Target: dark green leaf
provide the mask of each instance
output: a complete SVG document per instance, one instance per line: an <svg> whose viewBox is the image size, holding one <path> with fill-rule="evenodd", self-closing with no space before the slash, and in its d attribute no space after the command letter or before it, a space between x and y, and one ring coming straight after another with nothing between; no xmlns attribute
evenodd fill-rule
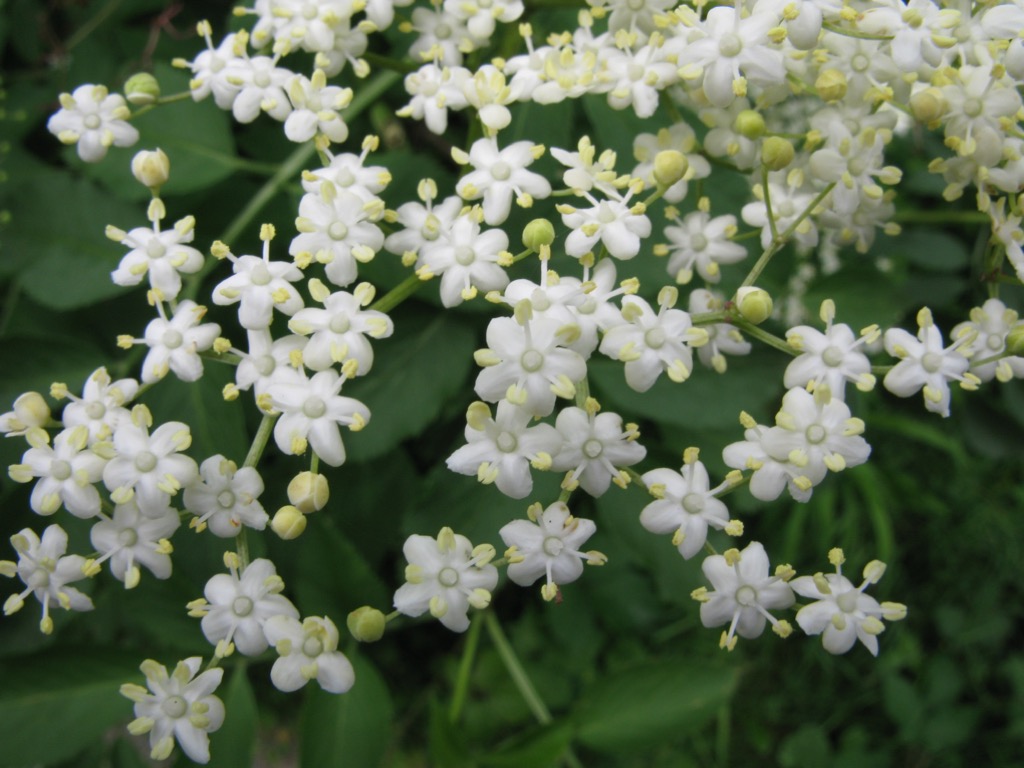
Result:
<svg viewBox="0 0 1024 768"><path fill-rule="evenodd" d="M572 738L572 726L567 720L533 729L515 739L509 744L498 748L480 757L480 765L490 768L520 768L525 765L534 768L543 768L556 764L569 746Z"/></svg>
<svg viewBox="0 0 1024 768"><path fill-rule="evenodd" d="M219 694L223 699L225 707L225 720L220 729L211 735L210 744L211 762L219 768L251 768L254 754L259 713L255 696L247 675L247 665L242 663L235 667L228 684Z"/></svg>

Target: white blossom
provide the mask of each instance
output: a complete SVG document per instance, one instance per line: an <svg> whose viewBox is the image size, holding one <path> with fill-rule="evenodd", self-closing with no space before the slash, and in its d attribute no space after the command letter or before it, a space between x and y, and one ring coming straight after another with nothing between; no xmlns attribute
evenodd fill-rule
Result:
<svg viewBox="0 0 1024 768"><path fill-rule="evenodd" d="M71 94L63 93L60 97L61 109L48 120L47 129L64 144L75 145L80 158L87 162L97 162L103 159L111 146L128 147L137 142L139 137L138 130L126 121L131 112L120 94L111 94L103 85L81 85Z"/></svg>
<svg viewBox="0 0 1024 768"><path fill-rule="evenodd" d="M554 458L553 467L556 471L568 471L563 483L564 488L582 487L589 494L596 497L604 494L613 480L623 488L629 479L621 468L638 463L646 456L646 449L636 441L639 436L637 425L631 423L624 426L620 415L611 412L597 413L599 406L592 398L587 400L587 409L568 407L559 412L555 426L564 438L562 449Z"/></svg>
<svg viewBox="0 0 1024 768"><path fill-rule="evenodd" d="M198 480L185 488L183 492L183 504L188 511L197 516L189 525L200 531L207 527L218 537L234 537L240 533L243 526L262 531L270 518L258 499L264 490L264 483L255 467L239 467L219 453L204 460L200 466Z"/></svg>
<svg viewBox="0 0 1024 768"><path fill-rule="evenodd" d="M90 529L90 541L101 555L88 565L94 568L109 560L111 573L128 588L134 588L140 580L140 565L145 566L157 579L168 579L172 571L170 538L180 525L180 517L175 509L168 507L156 516L142 514L133 499L121 504L117 504L110 518L104 516Z"/></svg>
<svg viewBox="0 0 1024 768"><path fill-rule="evenodd" d="M268 641L274 646L279 655L271 670L271 679L275 687L284 692L291 692L301 688L313 678L327 692L340 694L349 690L355 682L354 669L345 655L337 649L339 638L338 629L328 617L307 617L301 621L289 615L279 614L267 619L264 625L264 632Z"/></svg>

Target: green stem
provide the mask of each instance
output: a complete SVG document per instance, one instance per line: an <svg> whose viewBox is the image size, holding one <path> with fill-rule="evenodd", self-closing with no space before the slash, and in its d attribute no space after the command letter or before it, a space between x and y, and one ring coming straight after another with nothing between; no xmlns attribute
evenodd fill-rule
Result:
<svg viewBox="0 0 1024 768"><path fill-rule="evenodd" d="M488 610L484 614L484 621L491 639L514 684L537 721L542 725L546 725L552 722L552 717L544 702L540 697L511 646L493 611Z"/></svg>
<svg viewBox="0 0 1024 768"><path fill-rule="evenodd" d="M705 325L710 325L725 322L732 322L734 316L732 312L725 310L720 311L691 314L691 321L693 326L697 327Z"/></svg>
<svg viewBox="0 0 1024 768"><path fill-rule="evenodd" d="M74 34L68 39L64 46L65 50L69 51L79 45L107 19L117 8L122 2L122 0L111 0L84 24L76 30Z"/></svg>
<svg viewBox="0 0 1024 768"><path fill-rule="evenodd" d="M783 339L760 328L737 316L732 321L737 328L752 338L756 339L778 350L794 356L800 354L795 350Z"/></svg>
<svg viewBox="0 0 1024 768"><path fill-rule="evenodd" d="M484 614L476 612L473 616L460 662L457 674L455 687L449 712L449 722L454 725L459 721L467 698L470 680L470 676L478 649Z"/></svg>
<svg viewBox="0 0 1024 768"><path fill-rule="evenodd" d="M772 207L770 195L770 187L768 170L767 166L762 165L762 183L765 207L773 242L779 239L776 222Z"/></svg>
<svg viewBox="0 0 1024 768"><path fill-rule="evenodd" d="M840 35L858 39L888 41L894 38L890 35L878 35L849 29L827 22L823 22L822 28Z"/></svg>
<svg viewBox="0 0 1024 768"><path fill-rule="evenodd" d="M979 211L970 211L916 210L910 210L896 211L891 220L898 222L925 223L987 223L991 220L988 215Z"/></svg>
<svg viewBox="0 0 1024 768"><path fill-rule="evenodd" d="M254 438L242 467L255 467L259 460L269 440L277 416L265 414ZM243 525L236 539L236 550L243 572L250 562L250 555L246 527Z"/></svg>
<svg viewBox="0 0 1024 768"><path fill-rule="evenodd" d="M409 276L379 299L370 305L368 309L383 312L387 312L397 306L416 292L424 281L420 279L417 275L414 274Z"/></svg>

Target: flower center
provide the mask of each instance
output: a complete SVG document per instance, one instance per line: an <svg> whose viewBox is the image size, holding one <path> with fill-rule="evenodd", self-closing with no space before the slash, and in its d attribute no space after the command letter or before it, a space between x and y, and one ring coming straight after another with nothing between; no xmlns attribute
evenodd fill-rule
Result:
<svg viewBox="0 0 1024 768"><path fill-rule="evenodd" d="M837 367L842 363L844 355L841 349L831 345L822 350L822 359L825 364L830 367Z"/></svg>
<svg viewBox="0 0 1024 768"><path fill-rule="evenodd" d="M435 37L439 40L443 40L449 38L452 33L451 27L445 23L439 23L434 30Z"/></svg>
<svg viewBox="0 0 1024 768"><path fill-rule="evenodd" d="M601 224L608 224L617 220L617 216L610 206L606 202L602 202L599 207L597 218Z"/></svg>
<svg viewBox="0 0 1024 768"><path fill-rule="evenodd" d="M524 370L531 373L540 370L544 362L544 355L535 349L530 349L523 353L520 360L521 365Z"/></svg>
<svg viewBox="0 0 1024 768"><path fill-rule="evenodd" d="M161 704L161 708L166 715L173 719L177 719L183 717L186 713L188 709L188 705L185 699L178 695L170 695Z"/></svg>
<svg viewBox="0 0 1024 768"><path fill-rule="evenodd" d="M344 240L348 234L348 227L343 222L335 221L330 224L327 230L327 232L330 238L336 241Z"/></svg>
<svg viewBox="0 0 1024 768"><path fill-rule="evenodd" d="M503 161L497 161L492 167L490 173L495 180L502 181L508 180L510 177L512 172L509 164Z"/></svg>
<svg viewBox="0 0 1024 768"><path fill-rule="evenodd" d="M453 568L449 567L445 567L438 573L438 580L441 585L448 588L456 586L459 582L459 573Z"/></svg>
<svg viewBox="0 0 1024 768"><path fill-rule="evenodd" d="M601 455L603 451L603 443L599 440L595 438L588 439L583 445L582 451L585 456L590 459L595 459Z"/></svg>
<svg viewBox="0 0 1024 768"><path fill-rule="evenodd" d="M928 373L935 373L940 369L942 361L942 356L934 352L926 352L921 359L921 365Z"/></svg>
<svg viewBox="0 0 1024 768"><path fill-rule="evenodd" d="M256 86L260 88L265 88L270 85L270 77L268 73L261 70L254 73L253 81Z"/></svg>
<svg viewBox="0 0 1024 768"><path fill-rule="evenodd" d="M95 420L101 419L106 414L106 408L104 404L97 401L87 403L85 411L89 418Z"/></svg>
<svg viewBox="0 0 1024 768"><path fill-rule="evenodd" d="M163 243L159 239L153 238L147 243L146 250L147 255L152 259L157 259L162 257L166 254L166 249Z"/></svg>
<svg viewBox="0 0 1024 768"><path fill-rule="evenodd" d="M825 439L827 432L820 424L813 424L805 430L805 435L809 443L814 444L819 444Z"/></svg>
<svg viewBox="0 0 1024 768"><path fill-rule="evenodd" d="M305 656L312 658L319 656L323 651L323 644L316 636L307 636L304 641L302 647L302 651Z"/></svg>
<svg viewBox="0 0 1024 768"><path fill-rule="evenodd" d="M94 114L84 116L83 122L86 128L94 131L100 127L102 122L99 116Z"/></svg>
<svg viewBox="0 0 1024 768"><path fill-rule="evenodd" d="M779 213L784 217L792 217L796 212L794 204L791 200L785 199L779 203Z"/></svg>
<svg viewBox="0 0 1024 768"><path fill-rule="evenodd" d="M340 334L346 333L351 327L350 321L348 317L344 315L337 315L331 318L329 325L330 330L335 333Z"/></svg>
<svg viewBox="0 0 1024 768"><path fill-rule="evenodd" d="M985 343L989 350L996 352L1000 351L1003 347L1003 342L998 335L993 334L988 336Z"/></svg>
<svg viewBox="0 0 1024 768"><path fill-rule="evenodd" d="M323 416L326 411L326 406L323 400L319 397L314 395L307 398L303 404L302 411L305 416L312 419L317 419Z"/></svg>
<svg viewBox="0 0 1024 768"><path fill-rule="evenodd" d="M722 37L719 43L719 50L722 56L730 58L738 55L741 51L743 47L741 39L734 33L728 33Z"/></svg>
<svg viewBox="0 0 1024 768"><path fill-rule="evenodd" d="M658 349L665 343L666 338L664 330L660 327L655 327L646 331L644 337L645 343L649 348Z"/></svg>
<svg viewBox="0 0 1024 768"><path fill-rule="evenodd" d="M240 617L244 617L248 616L252 613L254 606L253 600L246 596L237 596L232 603L232 610L235 615Z"/></svg>
<svg viewBox="0 0 1024 768"><path fill-rule="evenodd" d="M977 117L983 112L983 104L981 100L975 97L965 99L963 106L963 110L966 115L970 117Z"/></svg>
<svg viewBox="0 0 1024 768"><path fill-rule="evenodd" d="M852 613L856 608L857 598L859 594L856 590L850 590L836 597L836 605L845 613Z"/></svg>
<svg viewBox="0 0 1024 768"><path fill-rule="evenodd" d="M463 266L468 266L475 261L475 252L470 246L462 245L455 248L454 256L457 263Z"/></svg>
<svg viewBox="0 0 1024 768"><path fill-rule="evenodd" d="M542 548L544 553L551 557L558 557L565 548L565 544L563 540L554 536L549 536L543 541Z"/></svg>
<svg viewBox="0 0 1024 768"><path fill-rule="evenodd" d="M513 452L517 447L517 440L514 434L507 431L502 431L495 442L500 451L507 453Z"/></svg>
<svg viewBox="0 0 1024 768"><path fill-rule="evenodd" d="M67 461L58 459L52 462L50 472L52 478L59 481L63 481L69 478L72 473L71 465Z"/></svg>
<svg viewBox="0 0 1024 768"><path fill-rule="evenodd" d="M857 72L863 72L868 69L870 62L868 57L861 53L857 53L851 60L851 68Z"/></svg>
<svg viewBox="0 0 1024 768"><path fill-rule="evenodd" d="M39 568L32 572L26 585L34 589L41 588L48 588L50 581L50 573L42 568Z"/></svg>
<svg viewBox="0 0 1024 768"><path fill-rule="evenodd" d="M134 462L136 469L142 472L148 472L153 470L158 463L157 458L152 452L145 450L136 455Z"/></svg>
<svg viewBox="0 0 1024 768"><path fill-rule="evenodd" d="M138 541L138 534L136 530L132 528L126 528L119 532L118 540L121 545L125 547L134 547Z"/></svg>
<svg viewBox="0 0 1024 768"><path fill-rule="evenodd" d="M708 238L701 233L697 233L691 236L691 248L693 251L700 252L706 249L708 245Z"/></svg>
<svg viewBox="0 0 1024 768"><path fill-rule="evenodd" d="M172 329L165 331L162 339L163 345L169 349L175 349L180 347L183 342L183 336L179 331Z"/></svg>
<svg viewBox="0 0 1024 768"><path fill-rule="evenodd" d="M646 71L643 65L637 62L631 62L627 67L627 75L631 81L636 82L642 80Z"/></svg>
<svg viewBox="0 0 1024 768"><path fill-rule="evenodd" d="M268 285L271 281L271 276L266 266L263 262L259 262L252 270L250 278L252 284L258 286L263 286Z"/></svg>
<svg viewBox="0 0 1024 768"><path fill-rule="evenodd" d="M276 368L276 361L272 355L266 354L254 360L254 364L261 376L270 376Z"/></svg>
<svg viewBox="0 0 1024 768"><path fill-rule="evenodd" d="M305 19L310 20L317 18L318 12L317 5L311 2L305 4L302 10L302 14Z"/></svg>
<svg viewBox="0 0 1024 768"><path fill-rule="evenodd" d="M477 0L476 4L478 8L485 9L492 7L492 0Z"/></svg>
<svg viewBox="0 0 1024 768"><path fill-rule="evenodd" d="M684 510L691 514L699 514L704 511L705 505L705 499L701 494L693 493L688 493L683 498L681 503Z"/></svg>
<svg viewBox="0 0 1024 768"><path fill-rule="evenodd" d="M223 490L217 497L217 502L223 509L230 509L235 505L236 501L234 493L229 490Z"/></svg>
<svg viewBox="0 0 1024 768"><path fill-rule="evenodd" d="M544 291L540 289L537 289L532 292L530 300L534 310L543 312L550 308L551 303L548 297Z"/></svg>
<svg viewBox="0 0 1024 768"><path fill-rule="evenodd" d="M752 586L744 584L735 591L735 599L738 604L742 606L751 606L756 604L757 600L757 592Z"/></svg>
<svg viewBox="0 0 1024 768"><path fill-rule="evenodd" d="M640 11L644 9L647 0L628 0L627 4L629 9L635 11Z"/></svg>
<svg viewBox="0 0 1024 768"><path fill-rule="evenodd" d="M440 89L440 85L433 81L425 81L420 87L420 93L428 97L433 97Z"/></svg>

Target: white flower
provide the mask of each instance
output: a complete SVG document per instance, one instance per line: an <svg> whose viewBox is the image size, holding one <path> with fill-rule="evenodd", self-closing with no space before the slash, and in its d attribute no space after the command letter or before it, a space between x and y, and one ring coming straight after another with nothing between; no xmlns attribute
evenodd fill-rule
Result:
<svg viewBox="0 0 1024 768"><path fill-rule="evenodd" d="M235 647L243 655L256 656L268 649L268 640L264 633L266 622L276 616L298 619L299 613L293 604L280 594L285 587L272 561L261 558L252 561L239 577L237 557L229 555L224 558L230 569L230 574L216 574L210 578L204 589L205 599L189 603L190 615L201 617L201 628L206 639L217 646L216 655L220 657L229 655Z"/></svg>
<svg viewBox="0 0 1024 768"><path fill-rule="evenodd" d="M644 213L646 209L642 203L627 205L632 191L623 198L598 201L588 195L584 195L592 204L591 208L581 209L566 205L558 206L564 224L573 230L566 239L565 248L568 255L578 258L591 251L600 240L611 256L624 260L632 259L639 252L641 240L651 234L651 221Z"/></svg>
<svg viewBox="0 0 1024 768"><path fill-rule="evenodd" d="M826 325L824 333L809 326L796 326L786 331L787 343L801 354L788 364L784 376L784 385L788 388L801 387L813 382L813 388L826 384L835 398L843 401L846 382L853 382L860 391L869 391L874 387L875 378L870 372L870 362L860 348L865 344L877 340L880 334L878 327L874 326L864 329L860 338L856 338L850 327L844 324L834 325L835 305L831 300L825 300L821 306L820 316Z"/></svg>
<svg viewBox="0 0 1024 768"><path fill-rule="evenodd" d="M673 382L680 383L688 379L692 370L692 352L688 344L698 346L707 338L703 330L693 328L689 314L681 310L672 308L679 293L673 288L665 289L659 294L660 306L657 312L643 299L634 295L623 297L621 315L624 321L608 329L601 342L600 351L611 358L624 362L625 377L629 386L636 391L644 392L650 389L664 371Z"/></svg>
<svg viewBox="0 0 1024 768"><path fill-rule="evenodd" d="M850 650L858 639L876 657L878 652L878 635L886 628L880 619L899 620L906 616L906 607L897 603L879 603L864 592L869 585L876 583L884 574L885 564L876 560L866 564L863 574L864 580L857 588L842 574L841 566L844 561L842 550L834 549L829 552L829 559L836 568L836 573L799 577L792 580L791 587L798 595L817 600L797 611L796 621L807 635L822 635L823 647L832 654L843 654Z"/></svg>
<svg viewBox="0 0 1024 768"><path fill-rule="evenodd" d="M687 168L681 179L665 190L663 197L667 202L678 203L686 197L689 180L707 178L711 172L710 163L700 154L695 132L686 122L677 122L666 128L660 129L657 134L641 133L634 137L633 144L634 157L639 163L632 172L632 177L643 179L646 188L654 188L658 185L654 177L654 161L660 151L675 150L683 154L687 162Z"/></svg>
<svg viewBox="0 0 1024 768"><path fill-rule="evenodd" d="M508 237L502 229L493 229L481 232L478 208L457 217L445 235L420 247L417 273L422 280L441 274L440 294L444 307L455 306L478 295L479 290L488 291L504 289L508 282L508 276L503 267L511 264L511 255L508 251Z"/></svg>
<svg viewBox="0 0 1024 768"><path fill-rule="evenodd" d="M569 169L563 173L563 182L578 195L597 189L606 195L616 198L619 194L618 189L628 183L628 176L618 177L615 171L616 153L611 150L604 150L600 155L596 155L596 149L587 136L583 136L579 141L576 152L570 152L553 146L550 151L552 156L561 164Z"/></svg>
<svg viewBox="0 0 1024 768"><path fill-rule="evenodd" d="M330 160L326 167L303 173L302 184L304 191L311 193L320 192L324 181L330 181L335 187L355 193L369 203L388 186L391 180L391 173L386 167L377 165L365 166L368 154L379 146L379 140L373 136L369 136L364 139L360 154L345 153L333 154L329 148L325 148L324 152Z"/></svg>
<svg viewBox="0 0 1024 768"><path fill-rule="evenodd" d="M102 556L90 562L91 570L109 559L111 573L128 588L134 588L139 582L141 574L138 565L145 566L157 579L168 579L172 572L170 536L180 527L180 517L175 509L167 507L158 516L142 515L137 505L132 499L125 503L116 505L111 519L101 514L102 519L94 524L90 532L90 542Z"/></svg>
<svg viewBox="0 0 1024 768"><path fill-rule="evenodd" d="M85 578L83 567L87 561L79 555L64 555L68 542L68 535L59 525L50 525L44 531L41 540L35 532L27 528L11 537L11 542L20 557L16 565L9 561L0 561L0 574L10 577L17 574L26 587L22 592L10 595L4 603L3 610L5 615L11 615L23 607L25 597L32 593L43 607L40 629L45 635L53 632L53 621L49 614L51 602L66 610L83 611L93 610L92 600L69 583Z"/></svg>
<svg viewBox="0 0 1024 768"><path fill-rule="evenodd" d="M236 463L219 454L203 460L199 468L199 480L184 489L183 500L185 508L196 516L189 525L200 532L208 525L211 532L220 537L236 537L244 526L262 531L270 518L257 498L264 492L264 483L255 467L238 468Z"/></svg>
<svg viewBox="0 0 1024 768"><path fill-rule="evenodd" d="M209 733L218 730L223 723L225 712L223 702L216 696L212 695L221 682L224 670L220 668L212 668L198 674L202 661L201 657L190 657L178 663L173 673L168 675L166 668L153 660L146 660L140 667L146 678L147 690L136 684L121 685L120 693L133 701L136 719L129 724L128 731L134 735L149 733L152 760L163 760L170 756L176 740L190 760L206 764L209 760Z"/></svg>
<svg viewBox="0 0 1024 768"><path fill-rule="evenodd" d="M337 650L339 635L335 624L327 617L307 617L301 622L289 615L277 615L268 619L264 625L264 632L268 641L274 646L279 655L271 670L271 679L275 687L282 691L289 692L301 689L310 679L315 679L323 690L332 693L343 693L349 690L355 682L354 669L343 653Z"/></svg>
<svg viewBox="0 0 1024 768"><path fill-rule="evenodd" d="M10 411L0 414L0 434L10 437L26 435L32 431L44 428L51 418L50 409L43 397L37 392L24 392L16 398Z"/></svg>
<svg viewBox="0 0 1024 768"><path fill-rule="evenodd" d="M410 28L419 33L419 37L409 48L409 57L415 61L432 58L437 65L457 66L463 63L463 53L475 47L475 42L459 17L444 10L438 5L432 9L424 8L413 8Z"/></svg>
<svg viewBox="0 0 1024 768"><path fill-rule="evenodd" d="M497 20L503 23L509 23L519 18L524 13L524 5L522 0L444 0L444 10L466 23L467 30L473 37L483 40L489 39L494 32Z"/></svg>
<svg viewBox="0 0 1024 768"><path fill-rule="evenodd" d="M729 524L728 508L715 496L731 484L727 481L711 489L708 473L703 463L698 460L696 449L688 449L684 456L684 464L679 472L666 468L660 468L644 473L643 482L656 499L644 507L640 515L641 525L648 531L658 534L673 533L672 543L685 559L690 559L702 549L706 541L709 527L720 531Z"/></svg>
<svg viewBox="0 0 1024 768"><path fill-rule="evenodd" d="M303 337L293 334L274 340L269 329L247 331L249 353L234 349L230 350L242 358L236 369L236 383L239 389L246 390L252 387L257 398L263 395L271 382L291 375L299 376L298 370L302 364L302 351L308 341Z"/></svg>
<svg viewBox="0 0 1024 768"><path fill-rule="evenodd" d="M263 56L238 58L234 63L233 79L241 83L241 87L232 104L232 111L236 120L241 123L252 123L263 110L278 121L284 121L293 110L285 91L286 84L293 75L291 71L277 66L279 55L272 57Z"/></svg>
<svg viewBox="0 0 1024 768"><path fill-rule="evenodd" d="M270 260L270 243L274 235L273 226L263 225L259 238L263 241L262 257L247 255L237 257L226 248L215 251L219 255L227 258L232 262L234 275L223 280L214 288L212 296L215 304L223 306L239 303L239 323L248 330L258 330L271 326L274 308L289 317L303 307L302 298L292 284L302 278L302 271L292 263Z"/></svg>
<svg viewBox="0 0 1024 768"><path fill-rule="evenodd" d="M436 539L423 535L412 535L404 543L403 552L408 564L405 570L406 583L397 590L394 596L394 606L401 614L416 617L428 611L446 627L454 632L464 632L469 626L468 611L471 606L479 610L487 607L491 600L491 593L498 581L498 570L490 563L495 553L493 546L485 544L474 547L466 537L453 532L451 528L444 527Z"/></svg>
<svg viewBox="0 0 1024 768"><path fill-rule="evenodd" d="M180 379L188 382L197 381L203 375L203 362L198 353L210 349L220 333L220 326L215 323L200 324L207 311L206 307L200 306L188 299L177 304L170 319L168 321L162 302L156 304L159 316L147 325L143 339L124 337L119 338L119 346L128 347L135 343L145 344L150 348L143 362L141 378L144 383L151 384L164 378L171 371Z"/></svg>
<svg viewBox="0 0 1024 768"><path fill-rule="evenodd" d="M123 406L134 398L139 386L137 381L128 378L112 381L105 367L101 367L92 373L86 381L81 398L71 394L64 388L61 393L71 400L63 409L62 418L65 427L86 426L89 432L90 443L106 440L123 420L130 418L130 412Z"/></svg>
<svg viewBox="0 0 1024 768"><path fill-rule="evenodd" d="M607 561L607 557L598 551L581 552L580 547L597 531L594 521L572 517L565 502L555 502L542 511L541 504L533 504L528 510L529 520L516 520L502 527L499 533L507 547L505 557L509 562L508 575L513 582L521 586L530 586L540 577L545 576L545 583L541 591L545 600L554 600L559 593L559 586L575 581L583 573L583 564L602 565Z"/></svg>
<svg viewBox="0 0 1024 768"><path fill-rule="evenodd" d="M139 140L138 130L125 121L131 115L122 95L109 93L106 87L99 85L81 85L71 94L63 93L60 97L61 109L48 120L47 129L65 144L75 144L79 155L85 162L98 162L105 156L110 146L129 147Z"/></svg>
<svg viewBox="0 0 1024 768"><path fill-rule="evenodd" d="M726 354L735 355L747 355L751 350L751 344L745 340L739 330L727 323L713 323L699 326L707 333L708 342L697 349L698 358L702 364L713 369L719 373L724 373L727 368ZM702 313L723 311L725 300L721 295L705 289L696 289L690 293L688 309L691 316Z"/></svg>
<svg viewBox="0 0 1024 768"><path fill-rule="evenodd" d="M663 47L664 37L660 34L652 34L647 45L640 46L634 50L615 48L608 49L604 56L604 68L600 75L601 91L606 92L609 105L614 109L621 110L631 106L639 118L650 118L657 110L660 92L678 81L676 57Z"/></svg>
<svg viewBox="0 0 1024 768"><path fill-rule="evenodd" d="M156 222L152 229L143 227L133 229L127 233L108 227L108 236L132 249L122 258L117 269L111 273L113 282L122 286L138 285L148 272L149 284L164 299L170 300L176 298L181 289L181 274L192 274L200 271L204 261L203 255L195 248L183 244L193 241L195 218L190 216L177 222L173 229L160 231Z"/></svg>
<svg viewBox="0 0 1024 768"><path fill-rule="evenodd" d="M469 105L464 92L465 83L473 77L470 71L460 66L449 67L434 63L427 63L418 70L407 75L404 82L406 91L412 98L408 104L396 112L397 116L424 120L427 127L431 132L440 135L446 131L448 120L448 109L459 110Z"/></svg>
<svg viewBox="0 0 1024 768"><path fill-rule="evenodd" d="M1012 330L1021 326L1017 311L1007 308L1003 302L995 298L990 298L980 307L973 308L970 313L970 320L961 323L954 327L951 333L952 339L959 339L965 336L971 337L964 350L981 359L971 364L971 372L982 381L989 381L995 378L1002 382L1008 381L1014 377L1024 376L1024 358L1014 355L991 360L1005 352L1007 335ZM984 358L989 358L989 362L983 362Z"/></svg>
<svg viewBox="0 0 1024 768"><path fill-rule="evenodd" d="M244 67L243 55L246 45L244 36L233 33L227 35L216 48L212 45L211 28L208 22L201 22L197 29L206 41L207 49L199 53L192 62L183 61L175 62L191 70L192 76L189 84L193 100L197 102L206 98L212 93L216 105L222 110L231 110L235 98L241 89L241 79L240 74Z"/></svg>
<svg viewBox="0 0 1024 768"><path fill-rule="evenodd" d="M745 440L728 445L723 451L723 460L727 466L742 470L751 470L749 489L754 498L764 501L775 500L787 487L794 500L806 502L813 493L814 481L804 473L802 468L790 461L788 455L776 456L769 453L764 441L770 429L757 424L749 414L742 412L740 418L741 423L745 428Z"/></svg>
<svg viewBox="0 0 1024 768"><path fill-rule="evenodd" d="M691 281L695 270L707 283L718 283L721 279L720 265L737 263L747 257L747 250L743 245L730 241L738 230L735 216L725 215L712 218L707 212L693 211L675 223L665 227L664 232L670 243L655 250L656 255L668 255L667 272L678 284L687 284Z"/></svg>
<svg viewBox="0 0 1024 768"><path fill-rule="evenodd" d="M693 597L701 602L700 613L702 624L708 628L728 624L728 629L721 633L720 647L732 651L739 637L749 639L762 635L766 622L771 621L774 631L782 637L788 636L792 630L788 622L775 619L768 610L789 608L796 601L793 591L785 580L792 576L792 569L787 566L777 566L776 575L769 577L769 559L760 542L751 542L744 550L730 549L723 555L711 555L702 562L702 571L714 588L711 592L702 587L693 593Z"/></svg>
<svg viewBox="0 0 1024 768"><path fill-rule="evenodd" d="M646 456L646 449L635 441L640 436L636 424L623 425L621 416L612 412L598 413L599 404L589 397L586 410L576 407L566 407L557 415L555 427L564 438L562 449L554 458L553 469L568 472L562 484L564 488L571 489L579 486L595 497L604 495L613 479L623 488L628 481L628 476L620 468L636 464Z"/></svg>
<svg viewBox="0 0 1024 768"><path fill-rule="evenodd" d="M551 186L545 177L525 169L543 153L543 146L527 141L519 141L499 150L496 138L480 138L472 145L468 154L459 152L455 154L455 161L472 166L473 170L462 177L456 186L456 192L467 201L483 198L482 207L485 221L492 226L503 224L509 215L514 195L518 205L529 208L534 200L548 197L551 193Z"/></svg>
<svg viewBox="0 0 1024 768"><path fill-rule="evenodd" d="M447 460L447 466L451 471L466 475L474 475L483 483L494 483L503 494L516 499L524 498L532 492L533 482L530 472L531 465L540 470L550 468L552 457L561 447L562 437L553 426L546 424L529 425L533 415L526 409L503 399L498 405L496 418L492 418L490 409L485 403L477 402L468 407L465 434L467 444L456 450Z"/></svg>
<svg viewBox="0 0 1024 768"><path fill-rule="evenodd" d="M810 215L803 216L817 195L814 191L793 185L784 185L771 179L768 185L768 193L775 224L775 231L779 233L785 232L799 219L804 216L793 233L793 240L802 248L809 248L817 244L818 232ZM758 201L745 204L741 210L741 216L744 222L752 226L761 228L760 242L763 248L768 248L775 236L769 220L764 188L759 184L754 187L754 194ZM770 179L777 178L773 174Z"/></svg>
<svg viewBox="0 0 1024 768"><path fill-rule="evenodd" d="M463 92L469 105L477 110L477 115L485 129L485 133L492 136L509 125L511 121L511 114L507 105L515 102L518 95L508 87L503 72L490 64L485 64L479 68L474 75L463 83Z"/></svg>
<svg viewBox="0 0 1024 768"><path fill-rule="evenodd" d="M284 454L302 455L309 445L323 461L332 466L339 466L344 463L346 456L340 433L340 426L347 426L354 430L360 430L370 418L370 411L359 401L339 395L342 386L349 377L347 373L340 375L332 369L315 373L312 378L293 378L270 384L266 394L276 409L282 412L274 427L275 442Z"/></svg>
<svg viewBox="0 0 1024 768"><path fill-rule="evenodd" d="M455 196L448 197L438 205L433 205L437 191L436 184L431 180L427 179L420 182L418 189L423 204L414 201L402 204L396 211L397 221L403 228L387 236L384 245L386 249L403 257L403 263L413 263L421 248L438 240L446 240L451 229L464 206L463 200Z"/></svg>
<svg viewBox="0 0 1024 768"><path fill-rule="evenodd" d="M295 75L286 83L286 90L295 110L285 120L284 131L289 140L300 143L310 140L319 132L335 143L343 143L348 136L348 126L338 112L352 101L352 89L327 85L326 76L322 69L316 69L311 80L301 75Z"/></svg>
<svg viewBox="0 0 1024 768"><path fill-rule="evenodd" d="M194 460L181 453L191 445L191 434L188 426L181 422L168 422L161 425L150 436L149 429L153 418L145 406L138 405L132 411L132 418L118 426L113 435L113 443L117 455L108 462L103 471L103 481L117 503L124 503L134 497L143 514L156 517L162 515L172 498L182 487L192 484L198 475L198 469Z"/></svg>
<svg viewBox="0 0 1024 768"><path fill-rule="evenodd" d="M100 480L107 459L88 446L88 429L82 425L65 429L55 436L53 447L34 433L29 433L28 440L32 447L23 455L22 463L9 467L10 476L17 482L27 482L34 478L39 478L31 493L30 506L39 515L52 515L63 505L74 516L85 519L95 516L100 510L101 503L98 491L93 484ZM40 436L45 439L45 432Z"/></svg>
<svg viewBox="0 0 1024 768"><path fill-rule="evenodd" d="M311 307L300 310L289 322L289 330L302 335L311 335L302 353L303 364L315 371L325 370L348 359L354 359L357 363L356 375L364 375L371 370L374 356L367 334L376 339L387 338L393 334L393 323L387 315L378 311L361 309L373 301L374 291L370 284L362 283L356 287L355 294L339 291L332 293L319 281L310 280L310 289L314 298L323 302L324 309Z"/></svg>
<svg viewBox="0 0 1024 768"><path fill-rule="evenodd" d="M899 397L908 397L923 389L926 409L946 417L950 414L950 380L960 381L963 389L975 389L979 380L975 375L967 372L969 361L958 349L970 340L970 335L964 335L948 347L944 347L941 331L935 325L929 308L923 308L917 315L919 330L916 338L903 329L891 328L883 335L886 352L901 359L886 375L883 382L885 388Z"/></svg>

